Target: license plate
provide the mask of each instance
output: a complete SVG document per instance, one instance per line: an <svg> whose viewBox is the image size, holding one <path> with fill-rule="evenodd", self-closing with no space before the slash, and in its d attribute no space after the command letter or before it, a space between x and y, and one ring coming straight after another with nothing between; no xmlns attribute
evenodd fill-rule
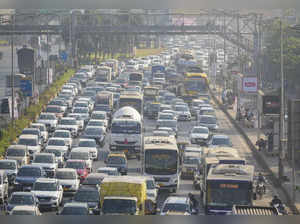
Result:
<svg viewBox="0 0 300 224"><path fill-rule="evenodd" d="M161 183L157 184L161 187L165 185Z"/></svg>
<svg viewBox="0 0 300 224"><path fill-rule="evenodd" d="M124 150L125 153L128 153L128 150Z"/></svg>
<svg viewBox="0 0 300 224"><path fill-rule="evenodd" d="M66 187L63 188L64 191L68 191L70 189Z"/></svg>

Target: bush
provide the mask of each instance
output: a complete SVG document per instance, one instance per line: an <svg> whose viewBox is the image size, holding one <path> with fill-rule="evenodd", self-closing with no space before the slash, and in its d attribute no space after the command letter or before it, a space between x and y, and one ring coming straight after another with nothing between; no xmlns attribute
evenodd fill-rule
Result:
<svg viewBox="0 0 300 224"><path fill-rule="evenodd" d="M70 69L61 76L46 90L41 94L39 98L39 102L36 104L30 105L26 110L24 114L18 119L14 121L14 126L11 122L5 130L3 130L3 134L0 140L0 157L4 155L5 153L6 148L10 146L17 138L21 133L23 129L29 126L31 122L35 121L35 120L43 110L43 107L45 107L51 99L55 97L64 84L73 76L74 72L74 70Z"/></svg>

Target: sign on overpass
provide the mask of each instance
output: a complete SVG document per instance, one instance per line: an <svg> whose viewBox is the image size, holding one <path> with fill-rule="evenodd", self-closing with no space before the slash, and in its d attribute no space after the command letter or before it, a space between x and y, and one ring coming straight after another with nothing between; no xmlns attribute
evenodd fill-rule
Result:
<svg viewBox="0 0 300 224"><path fill-rule="evenodd" d="M31 97L32 95L32 81L28 79L23 79L21 80L20 81L20 88L22 92L25 95L23 96L27 96Z"/></svg>

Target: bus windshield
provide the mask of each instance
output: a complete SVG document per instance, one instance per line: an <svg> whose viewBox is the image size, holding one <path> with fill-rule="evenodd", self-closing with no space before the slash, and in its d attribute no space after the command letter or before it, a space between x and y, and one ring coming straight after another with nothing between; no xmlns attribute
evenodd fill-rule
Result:
<svg viewBox="0 0 300 224"><path fill-rule="evenodd" d="M126 121L114 121L112 124L111 129L111 133L114 134L141 134L141 124L137 122L132 121L128 121L124 120Z"/></svg>
<svg viewBox="0 0 300 224"><path fill-rule="evenodd" d="M129 76L129 81L142 81L143 79L143 74L137 73L131 73Z"/></svg>
<svg viewBox="0 0 300 224"><path fill-rule="evenodd" d="M242 205L251 205L252 192L250 183L228 182L214 182L208 181L207 184L207 205L214 206L231 206L235 204Z"/></svg>
<svg viewBox="0 0 300 224"><path fill-rule="evenodd" d="M158 175L170 175L175 174L177 173L178 161L178 156L177 151L165 150L158 149L156 150L147 150L145 153L145 171L147 174Z"/></svg>
<svg viewBox="0 0 300 224"><path fill-rule="evenodd" d="M203 78L199 78L201 79L191 79L187 80L184 82L184 86L187 91L196 91L201 92L206 91L207 88L205 79Z"/></svg>

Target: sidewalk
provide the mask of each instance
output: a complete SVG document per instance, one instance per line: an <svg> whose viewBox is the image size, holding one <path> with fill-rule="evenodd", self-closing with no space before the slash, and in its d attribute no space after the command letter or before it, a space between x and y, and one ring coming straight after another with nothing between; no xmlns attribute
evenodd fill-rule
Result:
<svg viewBox="0 0 300 224"><path fill-rule="evenodd" d="M278 155L274 154L274 155L269 154L266 152L259 152L257 146L255 146L255 144L257 140L257 132L260 131L256 128L248 128L243 124L242 123L235 120L236 116L236 111L231 109L227 110L229 116L230 116L247 136L250 141L250 145L252 142L252 148L256 149L259 155L259 156L270 169L272 173L276 176L277 179L278 175ZM292 168L289 163L286 161L284 163L284 175L290 180L287 182L285 182L281 184L282 187L285 194L289 196L288 200L291 200L293 198L292 191ZM295 196L296 194L295 201L295 206L299 212L300 210L300 190L297 190ZM296 186L300 187L300 168L296 166ZM261 136L265 139L267 138L264 134L264 130L260 130ZM219 102L221 102L220 97L218 94L216 98Z"/></svg>

